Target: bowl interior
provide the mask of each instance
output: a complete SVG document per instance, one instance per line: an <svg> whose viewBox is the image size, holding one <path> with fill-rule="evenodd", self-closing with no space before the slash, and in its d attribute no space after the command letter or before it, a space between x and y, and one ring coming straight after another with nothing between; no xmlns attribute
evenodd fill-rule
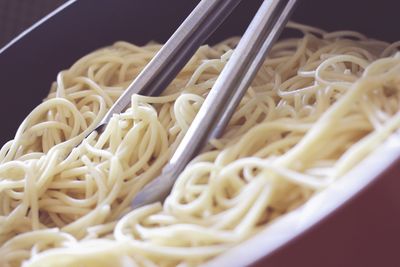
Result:
<svg viewBox="0 0 400 267"><path fill-rule="evenodd" d="M26 34L4 49L0 51L0 84L2 88L2 94L0 108L0 121L2 121L2 130L0 136L0 145L12 138L23 119L46 95L58 72L68 67L79 58L93 50L113 43L118 40L123 40L139 44L143 44L152 40L164 42L190 12L198 1L194 0L181 1L177 0L149 0L145 1L135 0L94 0L90 1L71 1L57 12L29 30ZM329 30L356 30L374 38L390 41L394 41L400 38L397 26L400 18L397 14L396 0L366 1L350 1L340 0L332 1L302 0L298 6L293 16L293 20ZM214 43L234 35L240 35L246 27L260 4L260 0L243 0L241 5L215 34L210 37L209 43Z"/></svg>

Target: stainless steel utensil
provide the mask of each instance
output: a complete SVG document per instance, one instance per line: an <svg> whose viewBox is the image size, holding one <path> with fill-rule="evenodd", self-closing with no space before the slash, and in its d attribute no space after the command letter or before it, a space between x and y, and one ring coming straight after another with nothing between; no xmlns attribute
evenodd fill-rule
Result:
<svg viewBox="0 0 400 267"><path fill-rule="evenodd" d="M223 70L217 80L177 149L169 162L163 169L161 175L148 184L134 199L132 203L133 208L163 200L167 197L175 181L191 159L200 151L209 139L219 137L232 115L240 100L245 92L265 59L268 52L272 45L283 29L297 1L293 0L286 1L280 0L266 0L262 4L239 43L232 56Z"/></svg>
<svg viewBox="0 0 400 267"><path fill-rule="evenodd" d="M149 96L154 95L159 95L176 76L193 55L196 51L229 15L240 2L242 0L202 0L163 46L160 50L144 69L129 86L110 109L96 128L97 131L101 131L111 118L115 114L122 112L130 102L132 94L140 94Z"/></svg>

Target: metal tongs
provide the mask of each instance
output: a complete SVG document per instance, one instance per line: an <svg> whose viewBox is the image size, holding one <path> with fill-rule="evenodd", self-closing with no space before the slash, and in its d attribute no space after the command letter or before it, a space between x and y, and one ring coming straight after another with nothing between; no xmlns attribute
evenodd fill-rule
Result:
<svg viewBox="0 0 400 267"><path fill-rule="evenodd" d="M266 57L269 50L285 26L298 0L264 0L226 65L214 85L184 137L169 162L162 170L161 175L148 184L137 194L132 203L133 208L163 200L167 197L179 175L190 161L202 150L208 140L219 137L230 119L240 101ZM96 129L101 130L108 122L114 114L123 111L130 102L132 94L153 95L159 95L175 77L197 50L235 8L241 0L202 0L141 73L112 107Z"/></svg>

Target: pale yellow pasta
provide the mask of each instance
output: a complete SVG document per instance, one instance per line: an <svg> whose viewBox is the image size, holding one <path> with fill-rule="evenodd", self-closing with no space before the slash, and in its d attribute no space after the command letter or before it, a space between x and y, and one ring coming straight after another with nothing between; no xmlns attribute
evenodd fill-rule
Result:
<svg viewBox="0 0 400 267"><path fill-rule="evenodd" d="M83 57L67 70L60 72L46 99L28 115L12 140L4 145L0 153L0 266L185 266L199 265L256 234L276 218L294 209L308 200L313 194L329 186L360 162L400 126L400 55L396 53L400 42L391 44L371 39L352 31L328 32L291 22L289 26L303 32L303 37L282 40L276 43L240 104L221 138L210 141L206 151L193 160L180 176L166 201L130 210L130 202L140 189L158 175L185 133L230 56L238 39L232 38L214 46L202 46L163 94L156 97L134 95L130 106L125 112L115 115L102 133L94 132L87 136L129 84L161 47L157 43L140 47L124 42L119 42Z"/></svg>

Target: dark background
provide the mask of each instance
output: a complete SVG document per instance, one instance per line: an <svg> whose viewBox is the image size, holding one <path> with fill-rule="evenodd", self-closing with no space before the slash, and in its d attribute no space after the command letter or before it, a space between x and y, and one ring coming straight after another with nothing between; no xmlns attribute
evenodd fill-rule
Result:
<svg viewBox="0 0 400 267"><path fill-rule="evenodd" d="M14 37L46 15L65 2L67 0L0 0L0 47L4 46L7 43Z"/></svg>

